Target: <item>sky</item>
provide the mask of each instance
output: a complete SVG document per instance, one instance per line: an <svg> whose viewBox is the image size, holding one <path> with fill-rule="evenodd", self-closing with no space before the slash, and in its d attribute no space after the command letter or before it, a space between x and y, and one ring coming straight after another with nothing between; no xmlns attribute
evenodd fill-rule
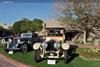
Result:
<svg viewBox="0 0 100 67"><path fill-rule="evenodd" d="M0 23L7 24L12 24L18 20L22 19L23 18L27 18L31 20L37 18L44 20L53 19L53 6L54 8L53 2L18 2L6 1L2 1L4 2L0 2ZM28 0L30 1L32 0Z"/></svg>

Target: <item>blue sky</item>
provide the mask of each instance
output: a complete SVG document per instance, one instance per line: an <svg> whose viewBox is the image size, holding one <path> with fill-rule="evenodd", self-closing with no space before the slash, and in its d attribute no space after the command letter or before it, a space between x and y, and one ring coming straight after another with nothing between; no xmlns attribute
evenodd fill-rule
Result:
<svg viewBox="0 0 100 67"><path fill-rule="evenodd" d="M54 7L53 2L46 2L42 3L40 2L26 3L19 3L7 2L3 2L1 3L0 4L0 23L9 24L13 24L14 22L23 18L27 18L31 20L35 18L38 18L43 20L52 19L53 19L53 9Z"/></svg>
<svg viewBox="0 0 100 67"><path fill-rule="evenodd" d="M12 2L10 1L17 2L53 2L55 0L0 0L0 2L8 1Z"/></svg>

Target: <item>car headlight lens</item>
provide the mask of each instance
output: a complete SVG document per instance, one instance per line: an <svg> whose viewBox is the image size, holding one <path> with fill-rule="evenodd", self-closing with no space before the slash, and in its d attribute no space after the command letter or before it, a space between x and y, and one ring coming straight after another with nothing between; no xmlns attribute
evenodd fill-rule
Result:
<svg viewBox="0 0 100 67"><path fill-rule="evenodd" d="M54 48L58 49L60 47L60 43L59 42L55 42L54 44Z"/></svg>
<svg viewBox="0 0 100 67"><path fill-rule="evenodd" d="M48 45L45 41L43 44L42 42L42 47L45 48L47 48Z"/></svg>
<svg viewBox="0 0 100 67"><path fill-rule="evenodd" d="M9 37L8 42L11 43L12 41L11 37L10 39Z"/></svg>
<svg viewBox="0 0 100 67"><path fill-rule="evenodd" d="M20 40L20 39L18 39L17 41L19 44Z"/></svg>

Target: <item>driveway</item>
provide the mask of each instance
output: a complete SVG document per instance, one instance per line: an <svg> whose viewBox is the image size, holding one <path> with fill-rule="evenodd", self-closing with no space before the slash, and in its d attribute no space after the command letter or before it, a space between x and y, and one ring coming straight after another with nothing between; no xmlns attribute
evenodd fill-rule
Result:
<svg viewBox="0 0 100 67"><path fill-rule="evenodd" d="M29 66L18 62L8 57L7 57L1 53L0 54L0 67L29 67Z"/></svg>

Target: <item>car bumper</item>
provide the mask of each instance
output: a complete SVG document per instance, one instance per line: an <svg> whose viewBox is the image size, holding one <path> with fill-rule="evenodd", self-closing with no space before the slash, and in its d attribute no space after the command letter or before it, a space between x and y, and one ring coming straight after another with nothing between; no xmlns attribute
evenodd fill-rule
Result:
<svg viewBox="0 0 100 67"><path fill-rule="evenodd" d="M5 50L10 51L20 50L20 48L5 48Z"/></svg>

